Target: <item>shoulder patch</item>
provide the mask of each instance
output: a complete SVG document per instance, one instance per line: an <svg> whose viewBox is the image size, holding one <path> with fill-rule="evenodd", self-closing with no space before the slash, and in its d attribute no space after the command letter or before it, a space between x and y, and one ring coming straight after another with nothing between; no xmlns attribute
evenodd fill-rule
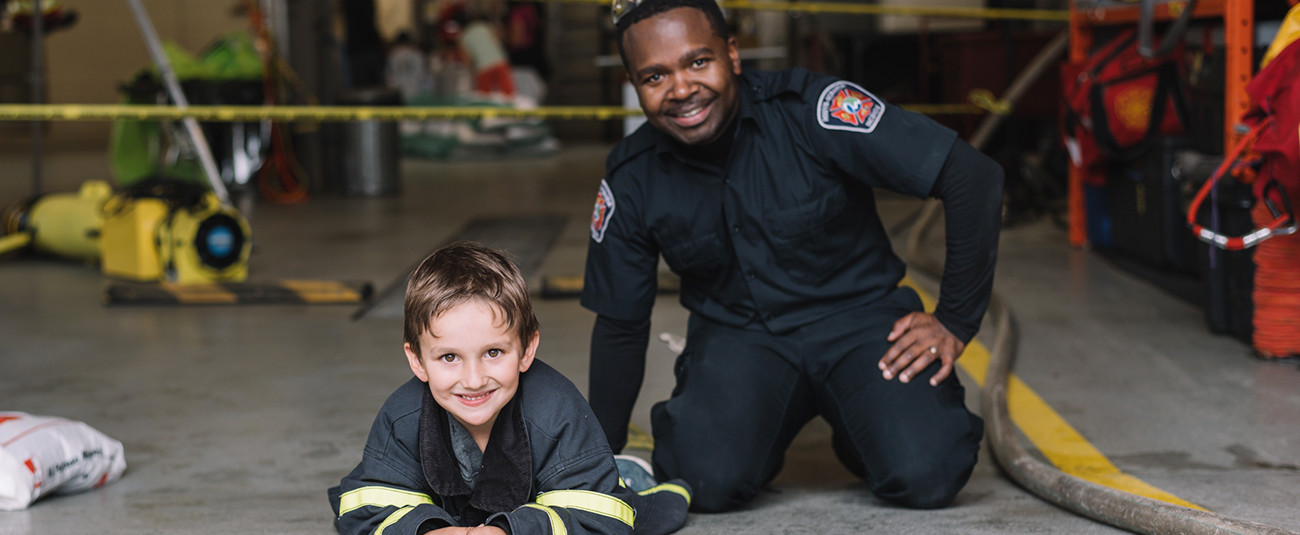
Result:
<svg viewBox="0 0 1300 535"><path fill-rule="evenodd" d="M616 205L614 197L610 188L606 180L602 179L593 210L591 225L591 236L594 241L598 243L602 242L605 232L608 227L615 210Z"/></svg>
<svg viewBox="0 0 1300 535"><path fill-rule="evenodd" d="M873 132L885 110L884 102L855 84L845 81L838 81L829 85L820 95L816 109L818 123L825 129L852 131L867 133Z"/></svg>

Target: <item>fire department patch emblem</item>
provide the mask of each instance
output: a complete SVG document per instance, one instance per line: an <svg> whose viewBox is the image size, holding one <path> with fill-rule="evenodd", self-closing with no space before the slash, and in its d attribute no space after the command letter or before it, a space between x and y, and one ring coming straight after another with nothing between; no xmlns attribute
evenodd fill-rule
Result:
<svg viewBox="0 0 1300 535"><path fill-rule="evenodd" d="M602 180L598 192L592 215L591 230L591 236L594 241L598 243L602 242L606 230L614 213L616 204L612 191L608 185L606 180Z"/></svg>
<svg viewBox="0 0 1300 535"><path fill-rule="evenodd" d="M822 92L817 105L818 122L823 128L868 133L874 130L885 110L885 103L857 85L844 81L839 81L830 85Z"/></svg>

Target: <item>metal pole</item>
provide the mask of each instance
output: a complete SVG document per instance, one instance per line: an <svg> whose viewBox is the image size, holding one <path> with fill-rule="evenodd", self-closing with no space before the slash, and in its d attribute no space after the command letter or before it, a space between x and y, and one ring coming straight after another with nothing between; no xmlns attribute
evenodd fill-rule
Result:
<svg viewBox="0 0 1300 535"><path fill-rule="evenodd" d="M34 0L32 4L32 20L30 84L32 92L31 102L38 104L43 104L44 83L43 40L43 13L41 0ZM42 145L43 129L44 123L40 120L36 120L31 123L32 135L32 196L41 195L42 189L42 168L43 164Z"/></svg>
<svg viewBox="0 0 1300 535"><path fill-rule="evenodd" d="M152 58L162 77L169 94L177 107L183 109L188 107L188 103L167 58L164 53L159 39L151 22L140 0L128 0ZM195 147L201 163L213 191L222 204L230 205L229 197L206 139L196 119L187 116L182 121Z"/></svg>

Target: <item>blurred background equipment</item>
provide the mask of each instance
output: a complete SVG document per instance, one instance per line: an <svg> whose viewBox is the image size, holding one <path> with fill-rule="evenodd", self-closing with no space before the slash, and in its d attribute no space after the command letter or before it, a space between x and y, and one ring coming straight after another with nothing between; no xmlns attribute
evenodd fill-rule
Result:
<svg viewBox="0 0 1300 535"><path fill-rule="evenodd" d="M137 281L171 282L183 284L246 280L248 273L248 261L251 251L251 232L245 219L234 208L220 203L213 194L198 183L170 178L152 178L143 180L116 194L106 181L87 181L76 194L47 194L16 204L3 212L0 222L5 232L0 253L13 252L23 249L100 265L106 276Z"/></svg>
<svg viewBox="0 0 1300 535"><path fill-rule="evenodd" d="M191 182L162 178L145 180L110 199L103 206L104 222L101 243L103 273L111 277L140 281L168 281L182 284L246 280L248 273L247 263L251 252L251 232L247 223L236 210L220 203L212 193Z"/></svg>

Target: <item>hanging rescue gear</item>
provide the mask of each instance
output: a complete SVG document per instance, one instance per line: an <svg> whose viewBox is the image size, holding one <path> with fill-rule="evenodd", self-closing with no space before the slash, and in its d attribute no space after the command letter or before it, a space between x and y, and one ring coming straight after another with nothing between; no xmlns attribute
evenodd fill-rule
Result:
<svg viewBox="0 0 1300 535"><path fill-rule="evenodd" d="M1160 47L1164 54L1147 58L1139 54L1136 31L1129 28L1098 49L1082 63L1067 63L1061 68L1065 102L1061 133L1074 165L1087 169L1112 161L1129 161L1147 151L1158 137L1183 134L1188 123L1187 100L1181 74L1183 50L1181 36L1166 35L1165 39L1177 39L1176 45ZM1104 179L1105 173L1087 173L1095 181Z"/></svg>
<svg viewBox="0 0 1300 535"><path fill-rule="evenodd" d="M1251 108L1243 118L1243 126L1249 129L1200 190L1187 211L1187 221L1194 234L1203 241L1227 250L1243 250L1273 236L1295 233L1298 225L1292 207L1293 196L1300 192L1300 94L1293 81L1300 78L1300 40L1294 40L1287 46L1255 76L1246 89L1252 103ZM1267 212L1267 223L1242 236L1226 236L1199 224L1196 219L1199 208L1218 180L1230 173L1239 180L1253 185L1256 198L1261 201Z"/></svg>

